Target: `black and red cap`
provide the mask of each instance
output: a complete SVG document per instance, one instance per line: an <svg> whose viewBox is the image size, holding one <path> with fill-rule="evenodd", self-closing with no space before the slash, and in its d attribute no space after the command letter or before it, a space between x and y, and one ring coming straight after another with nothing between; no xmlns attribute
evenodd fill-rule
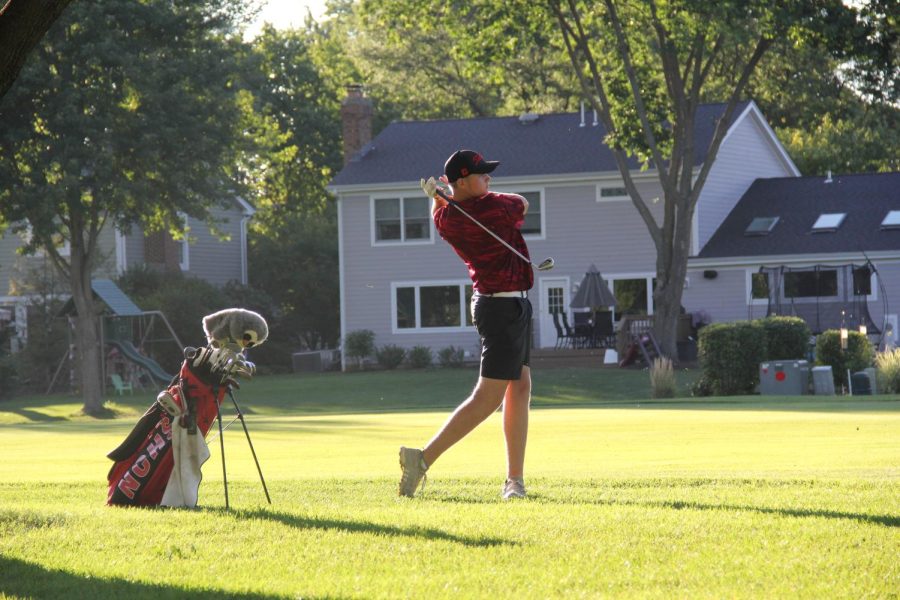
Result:
<svg viewBox="0 0 900 600"><path fill-rule="evenodd" d="M459 150L449 157L444 166L444 173L450 183L454 182L463 177L473 174L484 174L491 173L500 164L499 161L486 161L481 154L470 150Z"/></svg>

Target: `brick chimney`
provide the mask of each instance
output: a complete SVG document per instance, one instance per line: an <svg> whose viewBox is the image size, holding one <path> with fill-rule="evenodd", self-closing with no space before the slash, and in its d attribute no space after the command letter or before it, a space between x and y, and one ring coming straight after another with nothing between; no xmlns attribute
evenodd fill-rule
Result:
<svg viewBox="0 0 900 600"><path fill-rule="evenodd" d="M373 108L371 100L363 95L362 84L351 84L346 86L347 95L341 104L341 110L344 165L346 166L355 153L371 141L372 137L372 122Z"/></svg>

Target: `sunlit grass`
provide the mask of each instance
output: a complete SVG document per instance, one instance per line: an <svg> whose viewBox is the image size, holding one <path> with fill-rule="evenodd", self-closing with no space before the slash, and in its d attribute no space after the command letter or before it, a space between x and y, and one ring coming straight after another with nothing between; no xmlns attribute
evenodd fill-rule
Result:
<svg viewBox="0 0 900 600"><path fill-rule="evenodd" d="M647 392L625 397L626 382L576 370L536 379L537 408L532 412L526 476L530 498L505 504L499 496L505 465L499 413L434 464L424 491L415 499L397 498L397 446L424 444L473 382L472 372L435 374L448 389L407 398L410 389L429 381L406 373L257 379L237 392L274 502L268 506L239 422L225 433L231 511L225 511L218 441L205 468L198 511L106 508L106 453L120 442L153 397L148 394L115 402L128 415L104 421L73 417L78 402L1 404L3 460L0 464L0 596L54 598L165 598L484 597L829 598L892 597L900 585L900 401L896 398L732 398L650 401L648 375L634 372L630 388ZM402 410L367 402L390 391ZM551 407L557 397L547 389L567 390L569 408ZM335 399L336 410L327 412L328 399Z"/></svg>

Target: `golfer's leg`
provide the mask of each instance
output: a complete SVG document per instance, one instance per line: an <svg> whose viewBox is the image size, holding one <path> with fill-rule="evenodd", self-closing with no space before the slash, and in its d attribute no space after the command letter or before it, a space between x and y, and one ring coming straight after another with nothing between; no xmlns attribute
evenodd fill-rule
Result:
<svg viewBox="0 0 900 600"><path fill-rule="evenodd" d="M531 384L530 367L524 366L519 380L510 381L506 391L503 414L503 424L507 450L508 478L523 478L531 393Z"/></svg>
<svg viewBox="0 0 900 600"><path fill-rule="evenodd" d="M496 410L503 400L505 391L509 381L480 377L473 392L452 414L442 428L424 448L424 459L427 465L431 466L440 455L470 432Z"/></svg>

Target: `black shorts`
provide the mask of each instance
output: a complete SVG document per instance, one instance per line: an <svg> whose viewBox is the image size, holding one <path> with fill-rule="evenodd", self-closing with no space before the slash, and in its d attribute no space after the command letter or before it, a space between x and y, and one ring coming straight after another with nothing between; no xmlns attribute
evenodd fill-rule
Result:
<svg viewBox="0 0 900 600"><path fill-rule="evenodd" d="M532 307L528 298L500 297L488 297L475 295L472 301L473 320L481 340L481 368L480 373L482 377L505 380L517 380L521 377L522 367L529 365L532 330Z"/></svg>

